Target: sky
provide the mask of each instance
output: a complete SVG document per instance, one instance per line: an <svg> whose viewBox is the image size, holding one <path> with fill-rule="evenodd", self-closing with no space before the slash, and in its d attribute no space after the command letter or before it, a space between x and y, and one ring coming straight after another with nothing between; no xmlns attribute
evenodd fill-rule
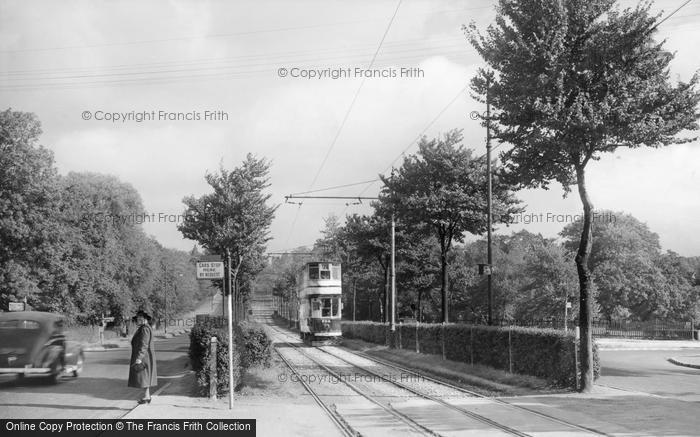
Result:
<svg viewBox="0 0 700 437"><path fill-rule="evenodd" d="M53 151L58 172L95 172L115 175L138 190L147 212L158 218L143 229L167 247L189 250L194 245L177 231L178 215L184 211L183 197L209 193L204 174L238 166L249 153L270 159L271 203L279 205L271 230L270 252L282 252L315 242L327 216L372 212L366 200L361 204L347 200L304 200L302 204L285 203L285 195L308 192L326 196L376 196L381 185L375 180L417 150L416 141L423 134L431 138L458 127L464 131L464 146L485 154L485 130L469 114L486 110L465 88L483 62L465 38L460 26L473 22L482 30L495 18L494 0L452 1L399 1L119 1L0 1L0 108L36 113L43 125L42 145ZM700 148L697 142L657 149L618 150L589 165L587 179L594 207L630 213L659 235L662 248L688 256L700 256ZM561 185L553 184L549 190L525 190L517 193L527 209L520 223L497 229L506 234L523 229L553 237L582 210L576 192L564 199ZM666 39L666 48L676 53L671 69L672 79L688 80L700 66L696 52L700 42L700 0L693 0L659 26L657 39ZM652 8L667 15L685 2L678 0L660 0ZM385 76L363 77L362 72L371 65Z"/></svg>

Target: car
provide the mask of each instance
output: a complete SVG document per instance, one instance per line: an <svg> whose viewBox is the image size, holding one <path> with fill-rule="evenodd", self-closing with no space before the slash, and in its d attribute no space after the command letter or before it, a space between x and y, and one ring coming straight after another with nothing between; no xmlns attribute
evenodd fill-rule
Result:
<svg viewBox="0 0 700 437"><path fill-rule="evenodd" d="M75 378L82 372L85 360L82 348L78 343L67 341L64 334L64 317L51 313L34 311L0 312L0 374L15 374L21 379L28 375L46 375L51 382L56 383L62 374L72 374Z"/></svg>

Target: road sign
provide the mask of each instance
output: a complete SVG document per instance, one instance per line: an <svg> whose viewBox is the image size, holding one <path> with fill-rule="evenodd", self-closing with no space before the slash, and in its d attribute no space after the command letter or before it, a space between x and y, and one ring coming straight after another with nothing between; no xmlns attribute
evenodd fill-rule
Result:
<svg viewBox="0 0 700 437"><path fill-rule="evenodd" d="M197 262L196 265L197 275L197 279L224 279L224 262Z"/></svg>
<svg viewBox="0 0 700 437"><path fill-rule="evenodd" d="M9 302L8 310L11 311L24 311L25 309L25 303L21 302Z"/></svg>

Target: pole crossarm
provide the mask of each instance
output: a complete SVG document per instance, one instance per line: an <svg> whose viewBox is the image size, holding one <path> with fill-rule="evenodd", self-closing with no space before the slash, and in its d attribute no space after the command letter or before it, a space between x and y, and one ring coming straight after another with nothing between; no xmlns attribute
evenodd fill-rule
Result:
<svg viewBox="0 0 700 437"><path fill-rule="evenodd" d="M285 200L294 199L313 199L342 200L379 200L379 197L350 196L313 196L291 195L284 196Z"/></svg>

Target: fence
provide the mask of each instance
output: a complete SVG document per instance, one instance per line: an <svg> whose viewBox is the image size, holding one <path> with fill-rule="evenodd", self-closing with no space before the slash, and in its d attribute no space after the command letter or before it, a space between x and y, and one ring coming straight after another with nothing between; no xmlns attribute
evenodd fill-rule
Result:
<svg viewBox="0 0 700 437"><path fill-rule="evenodd" d="M653 321L642 322L628 321L611 321L601 320L592 323L592 333L594 336L607 337L642 338L661 339L694 339L696 335L695 332L696 327L693 321L681 322Z"/></svg>
<svg viewBox="0 0 700 437"><path fill-rule="evenodd" d="M654 320L650 321L604 320L592 320L592 335L598 337L638 338L643 339L697 339L698 335L696 331L700 329L693 320L677 322ZM564 319L538 319L506 320L494 320L494 326L512 326L537 328L564 329ZM567 329L572 331L578 324L577 320L567 321Z"/></svg>

